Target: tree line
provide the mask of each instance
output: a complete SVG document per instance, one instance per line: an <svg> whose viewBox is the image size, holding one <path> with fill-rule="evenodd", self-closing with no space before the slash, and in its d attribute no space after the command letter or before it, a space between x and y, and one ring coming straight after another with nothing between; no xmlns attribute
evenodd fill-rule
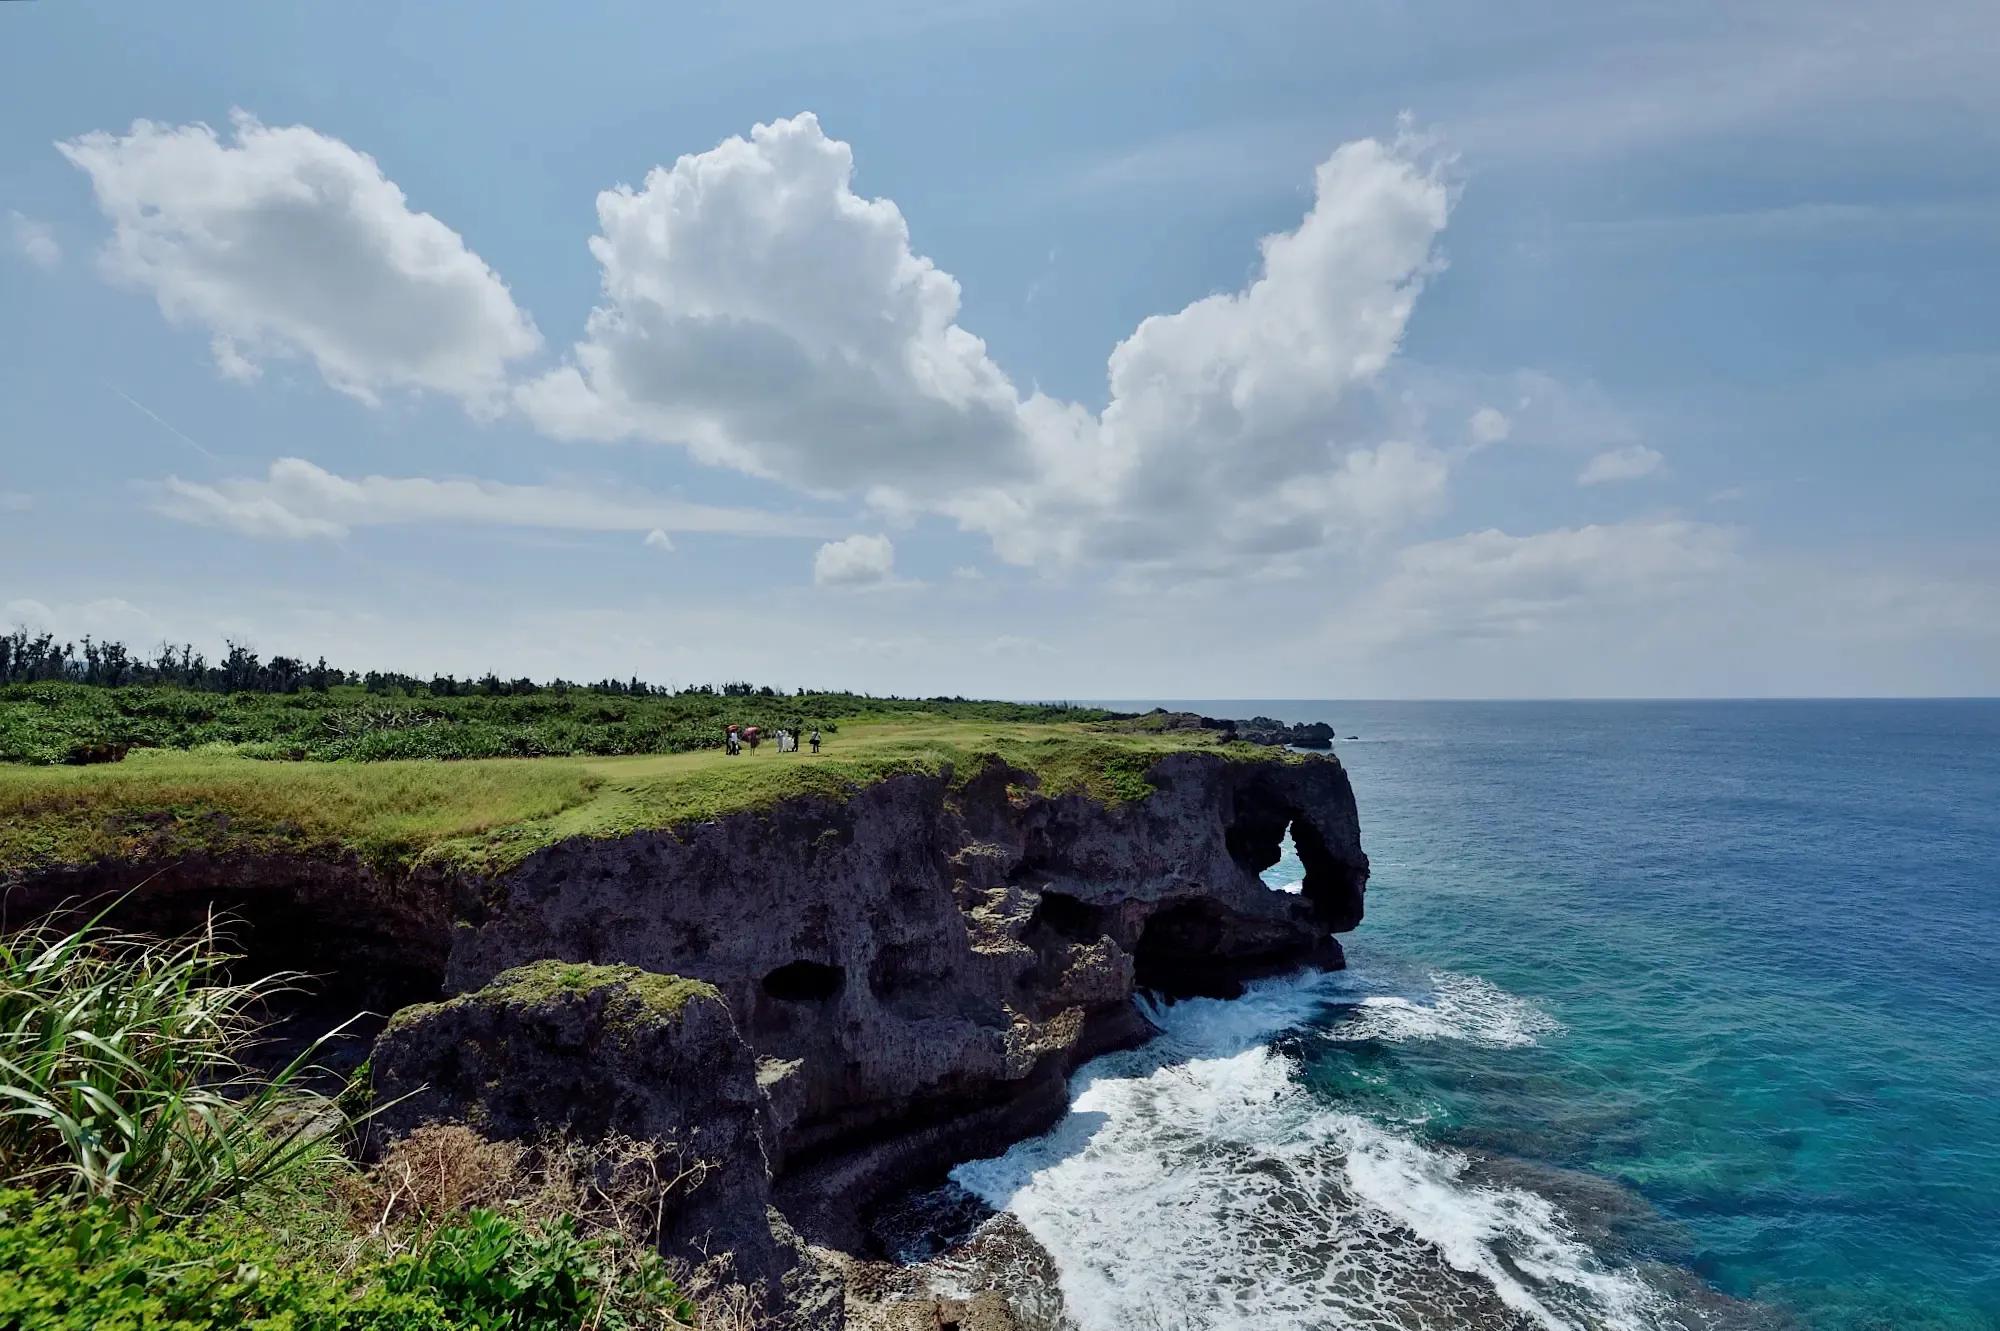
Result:
<svg viewBox="0 0 2000 1331"><path fill-rule="evenodd" d="M356 671L329 664L322 655L312 662L280 654L267 658L230 639L223 657L213 661L190 644L162 644L148 655L133 651L121 642L84 636L79 643L17 629L0 637L0 684L63 682L111 688L145 685L177 687L204 692L290 694L325 691L336 686L360 687L369 693L443 697L478 696L522 696L548 692L584 692L620 696L679 696L780 697L778 689L741 682L674 688L637 677L578 683L559 678L543 683L525 677L505 678L492 671L478 677L437 674L428 679L396 671Z"/></svg>

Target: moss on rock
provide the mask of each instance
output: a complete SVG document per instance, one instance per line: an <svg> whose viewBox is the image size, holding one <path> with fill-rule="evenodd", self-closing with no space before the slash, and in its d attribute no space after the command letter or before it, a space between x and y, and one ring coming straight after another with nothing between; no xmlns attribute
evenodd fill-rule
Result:
<svg viewBox="0 0 2000 1331"><path fill-rule="evenodd" d="M537 1002L614 988L639 1001L653 1016L674 1016L692 999L705 998L720 1002L722 997L712 985L683 977L648 971L632 965L601 965L545 960L504 971L473 998L485 1001L496 999L518 1002Z"/></svg>

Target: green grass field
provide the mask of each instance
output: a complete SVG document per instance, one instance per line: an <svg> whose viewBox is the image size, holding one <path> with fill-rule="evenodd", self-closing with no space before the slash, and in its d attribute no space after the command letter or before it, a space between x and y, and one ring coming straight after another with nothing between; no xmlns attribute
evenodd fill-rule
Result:
<svg viewBox="0 0 2000 1331"><path fill-rule="evenodd" d="M1149 790L1144 773L1166 751L1216 746L1214 732L1138 730L1123 722L1040 722L967 719L912 710L893 717L843 722L820 754L781 754L770 744L733 758L718 749L634 756L311 762L270 761L224 745L186 751L139 749L120 762L83 767L0 763L0 878L41 866L84 863L104 858L159 859L201 850L356 852L385 867L437 860L498 872L551 842L687 824L805 794L837 796L887 776L908 772L972 774L989 753L1036 775L1044 793L1084 792L1111 803L1142 797ZM1231 745L1220 749L1240 757L1271 757L1271 751Z"/></svg>
<svg viewBox="0 0 2000 1331"><path fill-rule="evenodd" d="M580 688L546 688L530 694L432 694L424 690L375 693L350 685L288 693L222 693L167 686L97 687L63 681L0 686L0 762L57 764L76 761L105 746L180 750L227 744L245 756L290 761L453 759L679 753L720 747L725 725L832 729L853 720L930 716L997 723L1104 720L1108 713L1058 704L1028 704L950 699L911 700L840 693L748 693L608 694Z"/></svg>

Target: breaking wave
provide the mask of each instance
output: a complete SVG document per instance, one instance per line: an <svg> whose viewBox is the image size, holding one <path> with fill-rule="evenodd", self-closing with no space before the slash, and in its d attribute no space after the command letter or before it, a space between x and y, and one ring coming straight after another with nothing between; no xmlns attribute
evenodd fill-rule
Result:
<svg viewBox="0 0 2000 1331"><path fill-rule="evenodd" d="M1555 1205L1529 1191L1470 1182L1465 1158L1314 1097L1301 1076L1297 1039L1322 1031L1338 1039L1470 1039L1505 1045L1559 1029L1526 1004L1477 979L1434 977L1435 1001L1355 992L1355 978L1335 972L1262 982L1236 1001L1194 1000L1149 1009L1163 1034L1146 1047L1096 1059L1073 1079L1071 1112L1052 1132L953 1171L954 1180L988 1204L1012 1213L1054 1257L1069 1314L1084 1331L1315 1331L1344 1328L1644 1331L1688 1324L1638 1273L1603 1262L1575 1236Z"/></svg>
<svg viewBox="0 0 2000 1331"><path fill-rule="evenodd" d="M1453 1039L1496 1047L1526 1047L1563 1031L1561 1023L1531 1003L1480 978L1436 971L1429 973L1427 991L1414 998L1401 993L1365 993L1356 1000L1352 1014L1329 1029L1329 1037L1345 1041L1376 1040L1388 1042ZM1365 986L1370 981L1362 976L1356 983Z"/></svg>

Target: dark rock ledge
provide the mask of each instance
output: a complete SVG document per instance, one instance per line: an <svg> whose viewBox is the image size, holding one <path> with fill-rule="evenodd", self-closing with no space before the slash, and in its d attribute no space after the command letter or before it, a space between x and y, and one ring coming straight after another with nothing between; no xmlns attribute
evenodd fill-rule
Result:
<svg viewBox="0 0 2000 1331"><path fill-rule="evenodd" d="M1335 933L1359 924L1368 869L1346 773L1333 758L1249 761L1190 751L1165 757L1149 773L1156 792L1124 807L1035 794L1033 776L993 762L966 782L915 775L890 778L840 801L805 799L680 829L550 846L494 882L421 874L390 883L360 864L281 860L102 866L16 885L9 900L15 920L77 895L144 882L127 904L128 921L165 929L194 922L215 901L243 918L255 959L329 972L344 994L400 1011L377 1041L372 1064L384 1098L407 1094L382 1119L391 1134L434 1120L466 1120L493 1137L527 1138L558 1127L585 1138L612 1132L676 1144L707 1167L663 1217L662 1249L681 1256L732 1252L739 1278L763 1282L784 1325L842 1326L841 1254L869 1255L864 1220L875 1204L1049 1126L1065 1111L1067 1075L1083 1060L1153 1033L1130 998L1139 986L1174 994L1233 994L1245 978L1308 964L1341 965ZM1289 829L1307 875L1296 896L1262 885Z"/></svg>
<svg viewBox="0 0 2000 1331"><path fill-rule="evenodd" d="M1336 736L1335 728L1324 722L1288 723L1263 715L1242 719L1215 718L1189 712L1170 712L1162 707L1140 716L1150 727L1167 731L1200 729L1219 732L1224 739L1271 747L1329 750Z"/></svg>

